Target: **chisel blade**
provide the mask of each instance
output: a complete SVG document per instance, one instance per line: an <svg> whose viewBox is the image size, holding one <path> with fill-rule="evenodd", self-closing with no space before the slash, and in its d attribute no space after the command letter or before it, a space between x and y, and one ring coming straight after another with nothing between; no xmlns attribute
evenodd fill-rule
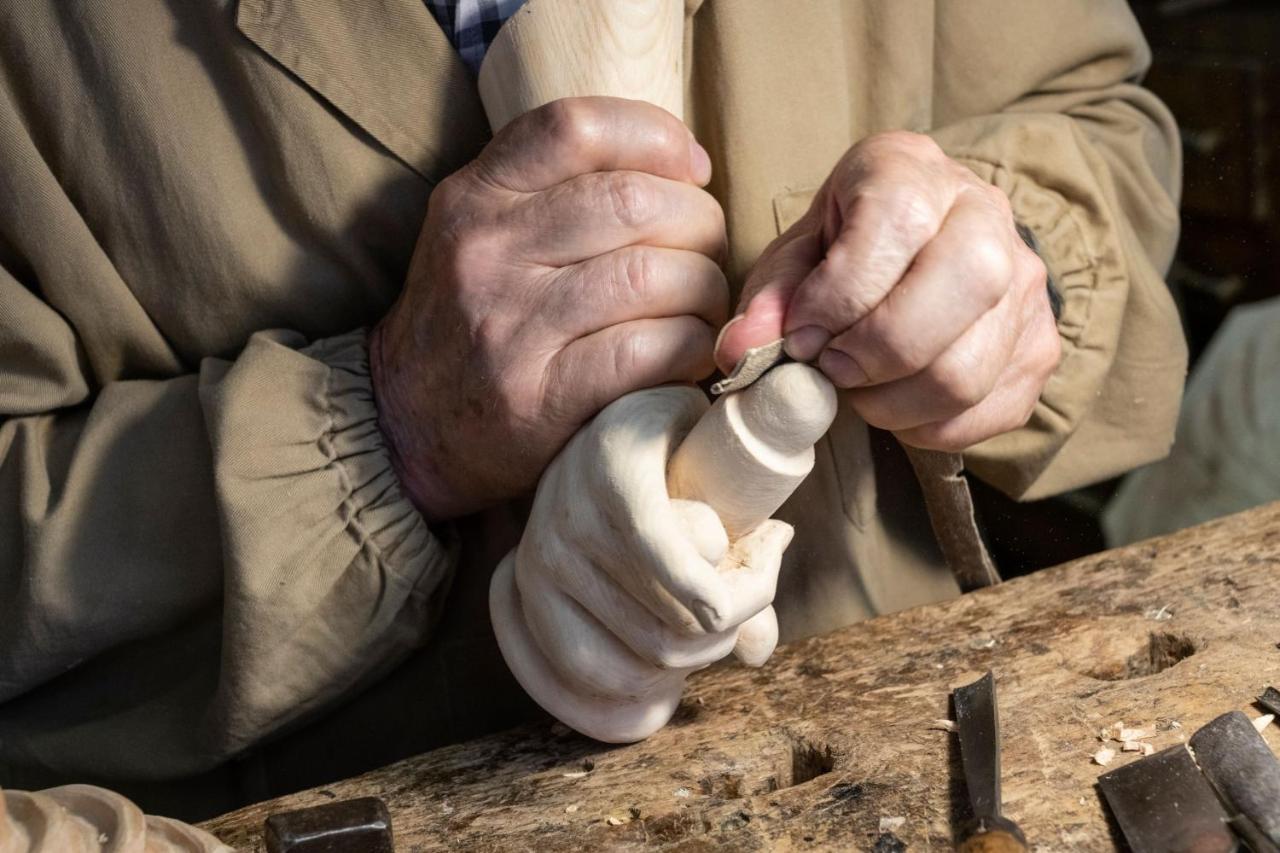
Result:
<svg viewBox="0 0 1280 853"><path fill-rule="evenodd" d="M1104 796L1134 853L1234 853L1239 847L1236 838L1228 826L1228 815L1185 745L1178 745L1103 774L1098 781Z"/></svg>
<svg viewBox="0 0 1280 853"><path fill-rule="evenodd" d="M952 691L963 769L970 800L975 818L1000 817L1001 810L999 724L993 673L988 671L981 679Z"/></svg>
<svg viewBox="0 0 1280 853"><path fill-rule="evenodd" d="M1227 805L1259 830L1273 846L1280 845L1280 763L1247 715L1239 711L1233 711L1216 718L1198 730L1190 739L1190 745L1200 769Z"/></svg>

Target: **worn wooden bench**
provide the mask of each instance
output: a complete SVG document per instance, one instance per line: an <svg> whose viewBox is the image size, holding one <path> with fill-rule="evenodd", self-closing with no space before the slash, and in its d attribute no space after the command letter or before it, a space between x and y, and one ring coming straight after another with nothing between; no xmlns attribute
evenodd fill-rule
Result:
<svg viewBox="0 0 1280 853"><path fill-rule="evenodd" d="M1251 702L1266 686L1280 681L1280 503L1162 538L1093 556L948 602L890 615L784 648L761 671L726 665L697 675L671 725L643 743L612 749L553 725L527 727L425 754L341 783L241 809L203 825L238 849L262 851L261 823L271 813L355 796L381 796L390 808L399 851L647 848L672 850L911 849L948 849L964 803L955 737L933 723L948 716L948 690L992 668L999 684L1006 812L1023 826L1034 849L1101 850L1113 844L1113 830L1094 784L1103 768L1093 762L1101 729L1117 721L1157 728L1154 747L1173 745L1213 717L1232 708L1261 713ZM1280 750L1280 726L1272 725L1264 737ZM1111 767L1137 757L1121 751Z"/></svg>

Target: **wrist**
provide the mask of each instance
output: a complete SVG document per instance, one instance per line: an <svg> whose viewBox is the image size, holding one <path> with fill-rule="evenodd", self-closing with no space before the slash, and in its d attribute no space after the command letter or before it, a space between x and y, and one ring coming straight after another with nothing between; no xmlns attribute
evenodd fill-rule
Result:
<svg viewBox="0 0 1280 853"><path fill-rule="evenodd" d="M389 338L394 334L389 327L391 314L387 316L369 333L368 344L370 376L378 427L393 470L410 502L428 522L445 521L458 515L435 465L438 455L430 452L432 443L427 423L404 393L404 360L396 358Z"/></svg>

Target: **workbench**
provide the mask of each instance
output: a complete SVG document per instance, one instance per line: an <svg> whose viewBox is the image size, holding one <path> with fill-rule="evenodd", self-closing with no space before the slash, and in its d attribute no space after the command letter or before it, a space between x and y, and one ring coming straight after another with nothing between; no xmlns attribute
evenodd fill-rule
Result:
<svg viewBox="0 0 1280 853"><path fill-rule="evenodd" d="M1258 717L1252 701L1268 684L1280 684L1280 507L1277 503L1172 535L1089 557L937 605L889 615L780 649L762 670L727 664L691 677L683 703L670 725L644 742L622 747L601 745L547 722L428 753L343 782L241 809L203 825L238 850L262 851L261 827L268 814L347 798L377 795L388 804L400 853L436 850L946 850L966 806L957 744L944 725L951 688L993 669L997 678L1002 731L1005 812L1023 827L1034 850L1111 850L1117 836L1095 787L1100 730L1116 722L1156 728L1155 749L1177 744L1218 714L1237 708ZM1280 752L1280 725L1263 732L1271 747ZM1139 753L1117 752L1110 769L1137 758Z"/></svg>

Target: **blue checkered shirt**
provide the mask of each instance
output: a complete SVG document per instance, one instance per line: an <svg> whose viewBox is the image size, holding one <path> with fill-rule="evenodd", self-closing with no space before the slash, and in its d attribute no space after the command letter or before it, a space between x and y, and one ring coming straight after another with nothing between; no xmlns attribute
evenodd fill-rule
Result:
<svg viewBox="0 0 1280 853"><path fill-rule="evenodd" d="M425 0L428 7L472 73L477 73L487 50L504 22L516 12L526 0Z"/></svg>

